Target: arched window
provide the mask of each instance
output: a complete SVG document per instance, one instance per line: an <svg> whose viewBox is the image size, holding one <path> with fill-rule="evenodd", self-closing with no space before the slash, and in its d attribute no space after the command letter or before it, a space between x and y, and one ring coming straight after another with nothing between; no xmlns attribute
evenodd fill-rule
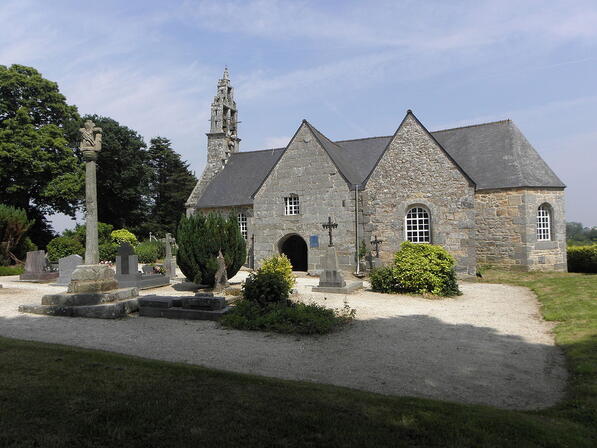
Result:
<svg viewBox="0 0 597 448"><path fill-rule="evenodd" d="M430 214L425 208L418 206L409 209L405 217L405 234L406 240L415 243L431 243L430 220Z"/></svg>
<svg viewBox="0 0 597 448"><path fill-rule="evenodd" d="M550 208L548 204L543 204L538 207L536 221L537 241L547 241L551 240L551 212Z"/></svg>
<svg viewBox="0 0 597 448"><path fill-rule="evenodd" d="M248 234L247 229L247 218L245 214L243 213L239 213L237 217L239 225L240 231L244 239L247 239Z"/></svg>

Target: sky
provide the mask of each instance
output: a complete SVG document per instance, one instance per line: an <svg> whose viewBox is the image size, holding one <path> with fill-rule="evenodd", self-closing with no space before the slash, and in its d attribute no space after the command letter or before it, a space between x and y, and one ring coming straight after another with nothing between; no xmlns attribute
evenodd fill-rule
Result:
<svg viewBox="0 0 597 448"><path fill-rule="evenodd" d="M430 131L511 118L566 185L567 220L597 226L597 2L593 0L559 1L508 0L492 1L285 1L267 0L227 1L66 1L0 0L0 65L31 65L57 83L70 104L76 105L81 113L108 116L139 132L147 142L157 135L168 138L199 177L205 164L210 105L224 67L228 66L239 112L241 151L285 146L304 118L333 140L393 134L409 108ZM61 217L54 218L56 230L72 226L72 222Z"/></svg>

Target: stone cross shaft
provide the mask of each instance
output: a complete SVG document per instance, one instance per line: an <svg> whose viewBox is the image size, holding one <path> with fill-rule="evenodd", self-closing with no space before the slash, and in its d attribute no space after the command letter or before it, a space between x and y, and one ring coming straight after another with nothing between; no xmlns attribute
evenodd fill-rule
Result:
<svg viewBox="0 0 597 448"><path fill-rule="evenodd" d="M383 242L383 240L379 240L377 237L377 235L375 235L374 240L371 241L371 245L372 243L375 247L376 258L379 258L379 247Z"/></svg>
<svg viewBox="0 0 597 448"><path fill-rule="evenodd" d="M85 265L99 264L98 231L97 183L96 181L96 162L98 153L101 151L102 129L98 127L88 119L80 130L82 136L82 140L80 146L86 166L85 190L86 190L86 232Z"/></svg>
<svg viewBox="0 0 597 448"><path fill-rule="evenodd" d="M166 233L166 235L164 239L165 247L166 255L165 253L166 259L171 259L172 257L172 248L171 244L175 242L175 241L174 237L173 239L170 233Z"/></svg>
<svg viewBox="0 0 597 448"><path fill-rule="evenodd" d="M332 247L333 245L332 230L337 228L339 224L332 222L332 221L331 217L328 217L328 222L323 224L322 225L324 229L328 229L329 237L329 247Z"/></svg>

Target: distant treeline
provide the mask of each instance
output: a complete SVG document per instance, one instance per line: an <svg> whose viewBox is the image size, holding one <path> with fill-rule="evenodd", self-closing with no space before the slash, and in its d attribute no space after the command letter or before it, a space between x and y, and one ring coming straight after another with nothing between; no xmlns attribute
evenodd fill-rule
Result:
<svg viewBox="0 0 597 448"><path fill-rule="evenodd" d="M584 227L582 223L574 222L567 222L566 225L567 241L568 245L573 246L579 246L586 245L597 244L597 227Z"/></svg>

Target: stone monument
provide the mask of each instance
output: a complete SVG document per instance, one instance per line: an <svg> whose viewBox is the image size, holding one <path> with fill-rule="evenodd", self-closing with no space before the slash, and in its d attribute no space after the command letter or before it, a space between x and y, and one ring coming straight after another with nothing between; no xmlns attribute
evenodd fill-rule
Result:
<svg viewBox="0 0 597 448"><path fill-rule="evenodd" d="M214 296L214 293L200 292L193 296L167 296L147 295L139 299L139 316L150 317L160 317L176 319L203 320L217 320L230 309L224 297Z"/></svg>
<svg viewBox="0 0 597 448"><path fill-rule="evenodd" d="M224 290L228 285L227 273L226 268L224 257L220 249L217 258L218 268L215 274L215 279L213 291L216 292L220 292Z"/></svg>
<svg viewBox="0 0 597 448"><path fill-rule="evenodd" d="M330 216L328 222L323 224L323 228L328 230L329 234L329 243L326 252L322 257L321 263L323 270L320 276L320 280L318 286L312 288L312 291L317 292L337 293L344 294L350 293L362 287L362 281L355 281L347 284L342 273L338 268L338 263L336 250L333 244L333 239L332 230L337 228L338 224L333 222Z"/></svg>
<svg viewBox="0 0 597 448"><path fill-rule="evenodd" d="M19 279L24 281L43 282L52 281L58 277L58 272L50 270L49 263L44 250L40 250L26 252L25 272L20 275Z"/></svg>
<svg viewBox="0 0 597 448"><path fill-rule="evenodd" d="M166 233L164 240L165 248L165 252L164 268L166 272L166 275L173 279L177 278L177 274L176 272L177 268L176 259L172 254L172 244L175 244L175 240L170 233Z"/></svg>
<svg viewBox="0 0 597 448"><path fill-rule="evenodd" d="M77 266L81 265L83 263L83 259L80 255L74 254L66 257L60 258L58 263L59 267L59 276L56 282L57 285L62 285L64 286L69 285L73 273Z"/></svg>
<svg viewBox="0 0 597 448"><path fill-rule="evenodd" d="M170 278L162 274L154 273L138 273L138 257L135 253L133 247L127 243L123 243L118 250L118 255L116 258L116 279L120 287L134 287L140 289L145 289L163 286L170 284Z"/></svg>
<svg viewBox="0 0 597 448"><path fill-rule="evenodd" d="M82 137L80 147L86 166L86 240L85 263L76 267L72 274L67 293L61 294L53 294L42 296L42 305L21 305L18 311L40 314L80 317L111 318L123 317L128 313L138 310L138 288L132 288L118 289L114 271L107 265L99 264L98 236L97 225L98 220L97 212L96 162L98 154L101 150L102 130L88 119L80 130Z"/></svg>

